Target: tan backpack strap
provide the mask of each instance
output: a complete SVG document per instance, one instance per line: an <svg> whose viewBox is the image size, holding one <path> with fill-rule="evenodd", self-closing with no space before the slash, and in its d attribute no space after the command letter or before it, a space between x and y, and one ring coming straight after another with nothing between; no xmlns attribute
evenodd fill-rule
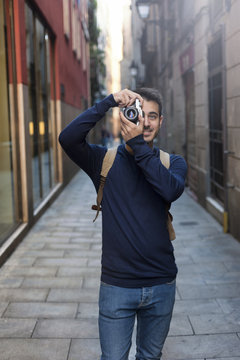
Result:
<svg viewBox="0 0 240 360"><path fill-rule="evenodd" d="M106 178L108 174L108 173L112 166L116 156L117 150L117 148L111 148L113 149L108 149L108 150L105 155L103 161L102 165L101 176L105 177Z"/></svg>
<svg viewBox="0 0 240 360"><path fill-rule="evenodd" d="M172 214L169 211L170 207L170 203L168 206L167 204L167 226L169 234L169 237L172 242L176 237L174 229L172 224L173 218ZM160 151L160 159L163 165L164 165L168 170L170 166L170 157L169 153L165 152L161 150Z"/></svg>
<svg viewBox="0 0 240 360"><path fill-rule="evenodd" d="M168 228L169 236L169 237L171 241L175 240L176 237L174 229L172 224L173 218L172 214L168 211L167 227Z"/></svg>
<svg viewBox="0 0 240 360"><path fill-rule="evenodd" d="M117 148L112 148L114 149L108 149L105 155L103 160L101 172L100 177L100 183L97 195L97 205L93 205L92 208L93 210L97 210L97 213L95 218L93 221L94 223L97 218L101 209L101 203L103 196L103 191L107 175L112 166L116 156L117 150Z"/></svg>
<svg viewBox="0 0 240 360"><path fill-rule="evenodd" d="M170 165L170 157L169 153L165 152L161 150L160 151L160 159L163 165L168 169L169 169Z"/></svg>

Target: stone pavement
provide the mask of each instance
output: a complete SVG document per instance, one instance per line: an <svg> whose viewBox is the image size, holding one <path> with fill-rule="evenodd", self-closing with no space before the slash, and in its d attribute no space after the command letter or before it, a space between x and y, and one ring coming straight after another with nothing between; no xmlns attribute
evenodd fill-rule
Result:
<svg viewBox="0 0 240 360"><path fill-rule="evenodd" d="M94 212L90 209L95 200L95 192L92 184L85 174L80 171L28 234L0 271L0 360L99 360L99 346L97 322L97 307L100 267L101 239L101 219L93 223ZM240 360L240 244L228 234L223 234L220 226L210 215L185 193L172 207L177 238L174 242L176 260L179 270L176 302L170 332L164 347L163 360L201 360L205 359ZM134 360L134 345L130 354L130 359Z"/></svg>

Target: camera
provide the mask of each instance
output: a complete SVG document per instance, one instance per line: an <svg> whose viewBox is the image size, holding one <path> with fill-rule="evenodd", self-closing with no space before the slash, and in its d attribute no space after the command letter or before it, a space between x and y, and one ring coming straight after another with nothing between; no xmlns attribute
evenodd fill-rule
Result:
<svg viewBox="0 0 240 360"><path fill-rule="evenodd" d="M143 115L140 102L137 98L136 100L135 103L136 104L131 106L123 108L122 110L123 114L127 120L128 120L136 124L138 124L138 117L140 113L141 117Z"/></svg>

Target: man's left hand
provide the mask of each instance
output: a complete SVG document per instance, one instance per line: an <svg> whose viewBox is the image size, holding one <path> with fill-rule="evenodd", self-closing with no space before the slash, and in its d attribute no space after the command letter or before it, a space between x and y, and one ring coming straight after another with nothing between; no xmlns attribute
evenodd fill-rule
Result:
<svg viewBox="0 0 240 360"><path fill-rule="evenodd" d="M134 123L130 121L125 118L122 112L120 112L120 120L121 130L121 134L125 142L143 133L144 118L140 115L139 114L138 121L139 119L139 124L137 125Z"/></svg>

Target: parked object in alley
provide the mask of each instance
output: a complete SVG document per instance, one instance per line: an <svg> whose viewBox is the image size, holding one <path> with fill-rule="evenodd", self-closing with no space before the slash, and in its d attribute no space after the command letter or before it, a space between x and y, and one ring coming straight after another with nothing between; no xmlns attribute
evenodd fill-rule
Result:
<svg viewBox="0 0 240 360"><path fill-rule="evenodd" d="M166 204L173 202L183 194L186 172L186 162L182 157L171 154L169 170L164 166L160 159L160 151L153 146L153 140L157 135L163 120L161 98L157 90L144 88L135 93L126 89L109 96L80 115L67 126L58 137L63 148L70 158L89 175L97 192L101 182L101 171L107 148L95 145L91 145L86 142L86 136L91 129L104 115L112 107L125 107L130 106L139 98L144 115L138 118L139 125L127 120L121 111L119 112L121 129L121 133L125 143L117 148L115 160L108 174L101 203L103 232L102 247L102 266L101 283L99 299L99 326L102 355L101 360L112 359L116 360L128 358L135 318L137 314L137 358L160 358L163 346L168 333L175 299L177 269L167 226Z"/></svg>

